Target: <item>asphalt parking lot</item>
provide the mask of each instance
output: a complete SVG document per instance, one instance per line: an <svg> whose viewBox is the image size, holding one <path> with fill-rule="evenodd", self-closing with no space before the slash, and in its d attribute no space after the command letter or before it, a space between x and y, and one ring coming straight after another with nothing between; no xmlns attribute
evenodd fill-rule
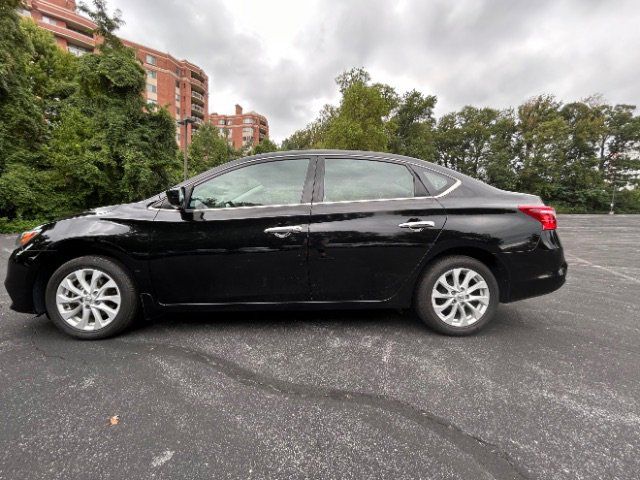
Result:
<svg viewBox="0 0 640 480"><path fill-rule="evenodd" d="M75 341L61 334L44 318L10 312L7 293L0 288L0 479L269 478L388 478L396 480L406 478L545 478L638 478L640 463L640 216L560 216L560 233L570 266L566 287L549 296L500 306L496 320L477 337L451 338L432 333L410 315L393 312L245 313L188 317L175 316L141 326L117 338L96 342ZM1 279L14 237L0 238ZM109 425L109 417L120 416L118 425Z"/></svg>

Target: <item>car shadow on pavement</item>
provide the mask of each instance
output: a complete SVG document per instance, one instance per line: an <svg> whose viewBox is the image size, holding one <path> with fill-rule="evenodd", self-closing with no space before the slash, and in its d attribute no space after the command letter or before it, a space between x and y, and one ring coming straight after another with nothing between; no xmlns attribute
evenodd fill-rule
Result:
<svg viewBox="0 0 640 480"><path fill-rule="evenodd" d="M526 334L526 330L532 327L520 317L514 307L501 305L493 321L482 330L471 337L450 337L436 333L423 324L412 311L384 310L337 310L315 311L259 311L198 313L190 312L162 314L151 319L138 318L134 325L118 335L141 337L161 335L169 330L173 333L186 333L198 331L212 334L236 332L256 333L289 330L303 331L310 328L323 328L335 331L361 331L363 335L374 333L384 336L385 332L400 331L412 335L424 335L432 338L453 339L461 341L466 338L478 338ZM45 315L27 317L26 322L32 335L75 341L56 329Z"/></svg>

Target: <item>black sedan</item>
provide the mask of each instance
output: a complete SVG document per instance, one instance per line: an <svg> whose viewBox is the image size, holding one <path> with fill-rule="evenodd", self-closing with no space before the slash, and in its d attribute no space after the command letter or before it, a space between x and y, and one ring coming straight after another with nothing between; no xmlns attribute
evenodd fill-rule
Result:
<svg viewBox="0 0 640 480"><path fill-rule="evenodd" d="M10 259L5 284L15 311L47 315L63 331L78 338L95 339L113 335L128 326L140 311L147 318L163 311L290 308L414 308L418 316L434 330L459 336L476 332L491 320L499 302L510 302L551 292L564 284L567 266L556 230L556 213L536 196L500 190L454 171L417 159L381 153L319 150L272 153L240 159L210 170L152 198L134 203L100 208L23 233Z"/></svg>

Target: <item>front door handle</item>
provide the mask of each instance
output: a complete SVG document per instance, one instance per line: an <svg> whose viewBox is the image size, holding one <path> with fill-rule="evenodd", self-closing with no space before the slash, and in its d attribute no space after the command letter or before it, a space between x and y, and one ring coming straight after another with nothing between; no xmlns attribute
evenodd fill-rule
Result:
<svg viewBox="0 0 640 480"><path fill-rule="evenodd" d="M298 226L291 226L273 227L265 229L263 233L272 234L279 238L285 238L289 236L293 233L302 233L304 230L302 226L296 225Z"/></svg>
<svg viewBox="0 0 640 480"><path fill-rule="evenodd" d="M405 228L409 229L413 231L419 232L427 228L431 228L435 227L435 222L431 221L410 221L408 222L402 223L398 225L401 228Z"/></svg>

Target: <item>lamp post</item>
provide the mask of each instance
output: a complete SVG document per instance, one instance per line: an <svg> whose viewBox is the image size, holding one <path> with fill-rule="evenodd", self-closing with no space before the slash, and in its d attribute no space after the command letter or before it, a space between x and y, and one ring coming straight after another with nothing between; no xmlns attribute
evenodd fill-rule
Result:
<svg viewBox="0 0 640 480"><path fill-rule="evenodd" d="M187 180L188 174L188 137L187 139L188 131L188 124L193 124L197 122L191 117L187 117L182 120L176 122L179 125L184 126L184 137L183 135L184 142L183 165L183 180Z"/></svg>
<svg viewBox="0 0 640 480"><path fill-rule="evenodd" d="M614 162L620 154L616 153L611 156L612 181L612 195L609 214L614 215L615 202L616 186L616 170Z"/></svg>

